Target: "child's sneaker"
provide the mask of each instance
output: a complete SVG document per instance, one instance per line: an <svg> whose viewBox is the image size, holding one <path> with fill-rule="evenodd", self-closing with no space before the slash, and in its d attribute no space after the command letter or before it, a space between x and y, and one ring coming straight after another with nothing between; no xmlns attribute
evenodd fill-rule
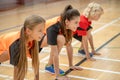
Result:
<svg viewBox="0 0 120 80"><path fill-rule="evenodd" d="M82 50L78 50L78 54L83 56L84 58L85 56L85 52L82 48ZM94 54L90 53L90 57L94 56L92 55Z"/></svg>
<svg viewBox="0 0 120 80"><path fill-rule="evenodd" d="M51 64L50 66L46 66L45 69L46 71L51 73L54 74L55 73L54 68Z"/></svg>
<svg viewBox="0 0 120 80"><path fill-rule="evenodd" d="M65 72L61 69L59 69L59 74L62 76L64 76Z"/></svg>
<svg viewBox="0 0 120 80"><path fill-rule="evenodd" d="M54 67L53 65L49 65L51 66L46 66L45 69L46 71L51 73L54 74L55 74ZM65 74L65 72L63 70L59 69L60 74L61 76Z"/></svg>

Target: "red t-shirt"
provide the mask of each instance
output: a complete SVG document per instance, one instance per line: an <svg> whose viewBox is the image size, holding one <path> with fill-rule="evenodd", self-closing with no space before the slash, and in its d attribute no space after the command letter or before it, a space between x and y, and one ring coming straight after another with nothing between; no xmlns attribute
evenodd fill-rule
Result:
<svg viewBox="0 0 120 80"><path fill-rule="evenodd" d="M80 19L79 25L80 29L77 29L74 33L74 34L78 34L78 36L83 36L87 34L87 28L91 25L91 21L88 21L88 17L87 19L83 14L82 16L81 14Z"/></svg>

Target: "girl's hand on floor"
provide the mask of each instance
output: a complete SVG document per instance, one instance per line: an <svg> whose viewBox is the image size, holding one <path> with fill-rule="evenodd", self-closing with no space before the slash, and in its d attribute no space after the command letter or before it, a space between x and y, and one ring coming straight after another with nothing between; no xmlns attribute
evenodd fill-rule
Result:
<svg viewBox="0 0 120 80"><path fill-rule="evenodd" d="M80 71L84 69L78 66L71 66L70 68L74 70L80 70Z"/></svg>

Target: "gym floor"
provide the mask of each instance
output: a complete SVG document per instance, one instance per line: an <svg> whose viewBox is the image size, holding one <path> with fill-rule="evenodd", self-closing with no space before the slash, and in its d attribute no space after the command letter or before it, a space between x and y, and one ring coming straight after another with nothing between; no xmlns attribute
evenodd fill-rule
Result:
<svg viewBox="0 0 120 80"><path fill-rule="evenodd" d="M26 17L30 15L39 15L46 19L47 20L59 15L63 10L66 5L70 4L75 8L79 10L82 15L82 13L83 11L88 4L93 1L98 3L102 5L104 9L104 13L101 17L100 20L97 21L92 23L93 29L93 36L95 48L101 55L99 56L95 56L93 57L97 60L95 61L87 61L87 60L83 62L79 65L85 70L79 71L72 71L68 74L66 75L68 76L72 79L70 80L120 80L120 0L57 0L59 1L55 0L54 1L45 3L43 2L35 3L22 5L15 8L3 11L0 12L0 35L5 34L12 31L20 30L21 27ZM40 80L54 80L55 76L49 73L45 72L44 68L47 63L49 58L50 49L49 45L48 47L45 47L39 55L40 59L40 70L39 68L40 74ZM13 80L13 66L9 64L9 61L5 62L0 65L0 80ZM60 68L66 71L69 69L67 55L65 47L64 47L61 52L60 55ZM79 62L85 58L77 54L77 51L81 43L76 40L74 38L72 44L73 45L74 55L73 59L74 63L75 64ZM34 76L31 65L31 59L27 59L29 60L29 66L26 78L24 79L27 80L34 80Z"/></svg>

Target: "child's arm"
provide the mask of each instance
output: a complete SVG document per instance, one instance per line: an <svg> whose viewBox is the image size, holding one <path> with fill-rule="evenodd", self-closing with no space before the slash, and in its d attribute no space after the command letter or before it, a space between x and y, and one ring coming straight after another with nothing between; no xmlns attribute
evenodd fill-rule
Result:
<svg viewBox="0 0 120 80"><path fill-rule="evenodd" d="M68 56L69 63L69 67L74 70L84 70L82 68L78 66L74 66L73 63L73 48L71 44L71 42L67 44L66 47L67 52Z"/></svg>
<svg viewBox="0 0 120 80"><path fill-rule="evenodd" d="M59 73L59 60L58 51L59 53L57 46L55 45L54 47L52 44L51 49L51 53L54 54L50 56L53 56L54 69L55 71L56 80L70 80L68 77L64 76L60 76Z"/></svg>
<svg viewBox="0 0 120 80"><path fill-rule="evenodd" d="M59 56L57 45L51 45L51 49L50 56L54 58L50 58L53 59L54 68L56 77L60 76L59 75L59 58L58 54ZM52 61L52 60L51 59L51 61Z"/></svg>
<svg viewBox="0 0 120 80"><path fill-rule="evenodd" d="M91 31L90 29L87 33L88 38L92 51L92 52L95 56L96 54L99 55L100 55L100 53L96 53L95 49L94 48L93 37L91 33Z"/></svg>
<svg viewBox="0 0 120 80"><path fill-rule="evenodd" d="M87 36L91 47L92 51L96 51L94 49L93 38L91 33L91 29L87 32Z"/></svg>
<svg viewBox="0 0 120 80"><path fill-rule="evenodd" d="M69 42L66 46L66 48L68 56L69 63L69 67L73 66L73 49L71 44Z"/></svg>
<svg viewBox="0 0 120 80"><path fill-rule="evenodd" d="M87 36L82 36L82 41L83 47L85 51L86 55L86 58L89 59L90 57L88 49L88 45Z"/></svg>
<svg viewBox="0 0 120 80"><path fill-rule="evenodd" d="M88 46L87 36L82 36L82 42L84 50L85 50L86 56L87 59L93 61L96 59L92 58L91 58L89 53Z"/></svg>

